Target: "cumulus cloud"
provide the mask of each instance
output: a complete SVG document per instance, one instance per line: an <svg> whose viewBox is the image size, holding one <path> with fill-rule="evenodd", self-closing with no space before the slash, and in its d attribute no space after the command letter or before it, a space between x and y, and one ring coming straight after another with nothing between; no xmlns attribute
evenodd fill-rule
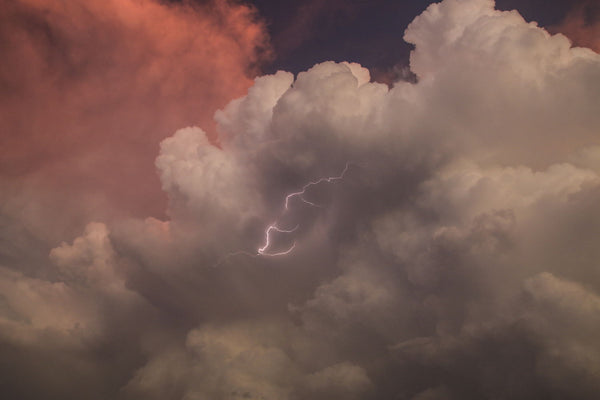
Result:
<svg viewBox="0 0 600 400"><path fill-rule="evenodd" d="M600 342L596 336L600 303L599 242L600 158L598 148L600 89L600 56L590 49L574 48L564 35L552 35L513 12L496 11L492 0L446 0L431 6L407 28L404 39L415 45L410 66L417 82L398 81L392 86L370 82L369 71L354 63L323 62L295 77L285 71L258 78L245 96L231 102L215 115L220 145L213 144L205 130L197 127L182 128L161 143L155 166L169 200L168 219L125 219L89 224L81 237L54 246L45 274L33 277L6 264L0 275L2 321L0 336L13 364L6 391L23 398L67 394L64 378L50 374L52 356L69 347L71 356L59 360L67 370L78 370L77 395L88 398L277 399L364 399L597 398L599 391ZM270 239L284 246L294 242L293 251L283 256L259 255L269 225L288 232L273 232ZM44 355L28 377L41 383L36 389L22 387L18 381L31 368L30 348L44 348ZM314 184L285 204L286 196L324 177L340 176L344 178Z"/></svg>

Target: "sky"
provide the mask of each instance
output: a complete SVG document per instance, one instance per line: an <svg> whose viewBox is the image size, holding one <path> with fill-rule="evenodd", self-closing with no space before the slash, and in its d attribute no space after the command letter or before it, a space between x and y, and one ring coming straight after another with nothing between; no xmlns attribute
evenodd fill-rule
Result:
<svg viewBox="0 0 600 400"><path fill-rule="evenodd" d="M310 400L597 399L600 395L600 144L600 3L593 0L474 0L412 1L308 0L295 2L203 0L0 0L0 281L0 395L7 399L165 400Z"/></svg>

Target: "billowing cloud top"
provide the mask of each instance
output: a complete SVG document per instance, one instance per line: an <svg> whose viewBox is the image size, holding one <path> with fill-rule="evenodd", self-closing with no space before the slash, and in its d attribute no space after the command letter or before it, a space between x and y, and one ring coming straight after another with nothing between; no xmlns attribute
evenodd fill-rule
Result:
<svg viewBox="0 0 600 400"><path fill-rule="evenodd" d="M43 268L20 269L6 262L0 270L0 338L5 355L3 389L17 398L44 398L203 399L465 399L502 398L595 399L600 393L600 276L597 269L600 256L600 145L600 55L589 49L572 47L566 36L550 34L513 12L496 11L492 0L447 0L430 7L410 24L403 38L415 46L410 62L418 82L397 81L392 87L370 81L369 71L354 63L325 62L295 76L285 72L257 78L245 97L234 100L214 115L221 140L216 147L200 127L186 127L161 143L156 163L162 187L169 197L168 219L122 220L88 224L82 236L53 248Z"/></svg>

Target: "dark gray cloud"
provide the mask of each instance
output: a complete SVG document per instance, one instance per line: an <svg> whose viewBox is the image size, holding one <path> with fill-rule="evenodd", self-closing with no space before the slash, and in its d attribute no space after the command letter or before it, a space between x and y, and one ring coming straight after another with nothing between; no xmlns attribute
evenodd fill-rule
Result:
<svg viewBox="0 0 600 400"><path fill-rule="evenodd" d="M503 398L594 399L599 395L600 343L597 337L600 307L599 242L600 148L597 144L600 121L600 56L589 49L572 48L566 36L550 34L513 12L499 12L489 0L448 0L430 7L408 27L404 38L415 46L410 63L417 82L397 81L393 87L371 82L369 72L358 64L325 62L295 76L285 71L258 78L246 96L233 101L214 116L220 132L220 148L212 145L201 127L183 128L162 142L156 164L162 187L169 197L168 220L153 218L91 222L79 238L56 246L49 254L49 277L33 277L7 265L0 270L0 340L11 365L0 388L18 398L60 398L71 392L85 398L160 399L462 399ZM276 248L294 250L283 256L259 255L268 225L291 231L271 234ZM315 184L284 207L286 195L324 177L338 176L347 168L342 179ZM73 371L77 383L69 387L66 372ZM21 382L37 382L34 389Z"/></svg>

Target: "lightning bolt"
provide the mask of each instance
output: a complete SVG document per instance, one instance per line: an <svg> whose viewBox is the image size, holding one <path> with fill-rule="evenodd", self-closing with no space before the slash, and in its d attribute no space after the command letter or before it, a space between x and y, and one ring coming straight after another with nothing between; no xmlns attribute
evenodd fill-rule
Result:
<svg viewBox="0 0 600 400"><path fill-rule="evenodd" d="M291 193L286 196L284 207L287 211L289 207L289 201L294 197L299 197L301 201L312 206L322 207L305 199L304 195L308 189L312 186L325 182L331 183L342 179L346 173L349 167L349 163L346 163L345 167L341 173L337 176L320 178L316 181L312 181L303 186L300 191Z"/></svg>
<svg viewBox="0 0 600 400"><path fill-rule="evenodd" d="M258 249L257 252L259 255L272 256L285 255L290 253L295 247L295 241L292 245L288 250L276 253L265 253L265 251L270 245L270 235L272 231L283 233L291 233L297 230L300 225L296 225L293 229L289 230L282 229L276 226L276 223L272 223L274 224L269 225L265 232L265 242L264 246Z"/></svg>
<svg viewBox="0 0 600 400"><path fill-rule="evenodd" d="M322 207L306 199L304 196L307 190L311 187L325 182L330 183L343 179L349 167L349 163L346 163L344 168L339 175L321 178L315 181L311 181L304 185L299 191L290 193L285 197L284 206L281 216L285 214L289 210L290 200L295 197L297 197L304 203L314 207ZM270 237L272 231L283 233L291 233L298 229L299 225L290 230L281 229L277 225L277 221L268 226L265 232L265 240L264 245L257 250L259 255L272 256L287 255L296 247L296 241L287 250L275 253L267 253L266 251L269 247L271 242Z"/></svg>
<svg viewBox="0 0 600 400"><path fill-rule="evenodd" d="M269 252L268 250L271 245L271 235L273 232L284 233L293 233L300 227L297 225L291 229L283 229L278 226L278 220L289 211L290 205L290 201L294 198L298 198L304 203L314 207L323 207L306 199L304 196L310 187L324 183L333 183L343 179L349 168L349 163L346 163L344 168L339 175L326 177L321 178L315 181L311 181L306 184L298 191L287 194L284 203L284 207L278 219L267 227L264 234L264 244L257 249L256 253L252 253L244 251L239 251L228 254L219 261L215 266L219 265L231 257L238 255L246 255L252 257L265 256L272 257L290 254L296 246L296 242L293 242L289 248L283 251L275 252Z"/></svg>

